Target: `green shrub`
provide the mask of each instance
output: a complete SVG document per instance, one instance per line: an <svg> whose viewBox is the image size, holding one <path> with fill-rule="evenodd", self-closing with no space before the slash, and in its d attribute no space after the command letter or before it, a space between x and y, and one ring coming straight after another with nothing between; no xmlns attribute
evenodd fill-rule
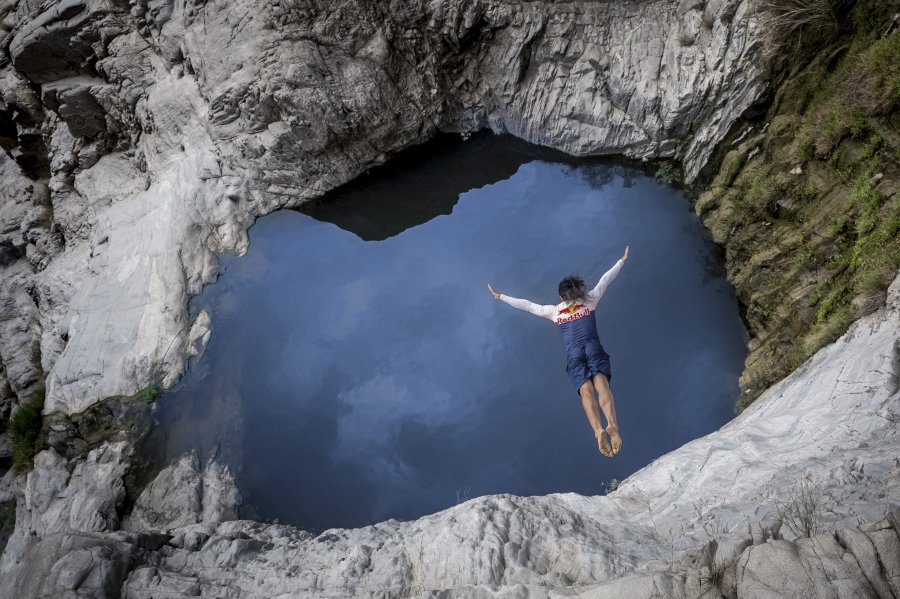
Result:
<svg viewBox="0 0 900 599"><path fill-rule="evenodd" d="M883 0L859 0L854 8L852 15L853 22L856 29L857 35L864 36L876 31L885 17L886 8L888 3L884 3Z"/></svg>
<svg viewBox="0 0 900 599"><path fill-rule="evenodd" d="M829 269L841 271L845 269L850 264L851 260L847 254L843 253L838 253L830 256L826 259L825 264Z"/></svg>
<svg viewBox="0 0 900 599"><path fill-rule="evenodd" d="M836 0L756 0L755 5L763 39L764 55L769 61L780 55L797 55L815 48L833 37L840 30L834 7Z"/></svg>
<svg viewBox="0 0 900 599"><path fill-rule="evenodd" d="M804 247L803 249L798 252L795 258L795 264L798 269L802 269L814 262L815 254L812 248L808 247Z"/></svg>
<svg viewBox="0 0 900 599"><path fill-rule="evenodd" d="M660 182L669 185L676 185L682 183L683 177L680 167L673 161L663 161L659 166L655 174L655 179Z"/></svg>
<svg viewBox="0 0 900 599"><path fill-rule="evenodd" d="M898 148L894 127L900 101L900 32L886 34L897 11L895 2L872 0L844 3L839 0L762 0L753 4L776 16L796 8L798 21L780 31L785 34L780 52L795 44L814 47L814 39L796 40L806 25L820 23L827 35L834 13L841 19L840 40L804 57L807 66L785 64L785 79L766 118L773 125L750 142L726 154L714 182L718 193L731 201L705 217L719 232L732 231L724 240L728 267L746 307L746 317L762 342L753 350L766 369L749 368L740 405L750 403L757 392L792 370L825 345L837 339L855 318L871 313L884 303L884 290L900 267L900 196L896 195ZM762 281L742 266L761 263L771 268L773 275ZM751 145L760 148L748 159L740 153ZM797 298L795 305L774 296L783 291L785 297ZM852 29L846 14L854 8Z"/></svg>
<svg viewBox="0 0 900 599"><path fill-rule="evenodd" d="M862 236L871 231L877 221L877 214L883 203L884 197L875 187L875 173L870 170L866 170L854 179L851 189L851 199L859 214L856 224L857 235Z"/></svg>
<svg viewBox="0 0 900 599"><path fill-rule="evenodd" d="M846 126L847 116L847 106L839 99L833 99L829 101L825 110L825 116L821 131L826 138L826 143L833 144L841 137Z"/></svg>
<svg viewBox="0 0 900 599"><path fill-rule="evenodd" d="M895 214L882 223L874 237L876 242L880 246L887 245L889 242L897 240L898 235L900 235L900 214Z"/></svg>
<svg viewBox="0 0 900 599"><path fill-rule="evenodd" d="M810 185L806 185L804 186L798 186L791 191L791 197L801 203L806 204L817 201L821 197L822 193L817 187Z"/></svg>
<svg viewBox="0 0 900 599"><path fill-rule="evenodd" d="M750 186L745 195L746 205L754 214L757 218L764 219L770 218L778 197L782 195L781 182L773 175L771 165L766 164L755 170Z"/></svg>
<svg viewBox="0 0 900 599"><path fill-rule="evenodd" d="M864 162L879 158L882 154L882 152L886 145L886 141L883 136L877 133L870 133L865 146L865 149L861 157Z"/></svg>
<svg viewBox="0 0 900 599"><path fill-rule="evenodd" d="M863 56L863 63L866 71L871 80L871 95L864 98L873 103L873 108L881 112L889 112L900 100L900 61L896 60L900 53L900 33L895 33L877 41L871 47Z"/></svg>
<svg viewBox="0 0 900 599"><path fill-rule="evenodd" d="M846 219L840 218L835 220L829 225L828 232L828 236L833 239L838 239L844 231L846 224Z"/></svg>
<svg viewBox="0 0 900 599"><path fill-rule="evenodd" d="M849 135L858 138L868 135L877 138L877 121L871 117L891 114L900 102L900 62L896 58L900 53L900 33L894 33L884 38L874 41L858 40L839 62L831 74L819 82L806 111L794 142L794 159L805 159L814 157L827 158L844 137ZM800 2L808 0L790 0Z"/></svg>
<svg viewBox="0 0 900 599"><path fill-rule="evenodd" d="M820 304L816 316L816 324L819 325L823 324L832 313L840 306L845 294L845 288L839 287L830 292Z"/></svg>
<svg viewBox="0 0 900 599"><path fill-rule="evenodd" d="M45 395L44 388L40 388L13 413L10 419L8 428L13 450L13 467L20 472L30 468L35 454L37 443L42 424L42 410L44 405Z"/></svg>
<svg viewBox="0 0 900 599"><path fill-rule="evenodd" d="M762 302L752 303L747 312L747 315L750 320L756 320L763 324L765 324L771 317L773 313L773 308L768 303L760 301Z"/></svg>
<svg viewBox="0 0 900 599"><path fill-rule="evenodd" d="M813 327L812 331L805 337L803 345L804 353L808 356L813 354L824 346L837 340L847 329L853 321L854 314L852 307L849 303L845 303L831 313L829 317Z"/></svg>
<svg viewBox="0 0 900 599"><path fill-rule="evenodd" d="M859 138L870 130L870 125L865 113L856 108L850 110L848 117L848 121L847 125L850 133L853 137Z"/></svg>
<svg viewBox="0 0 900 599"><path fill-rule="evenodd" d="M856 287L856 291L862 295L866 295L881 292L886 286L885 278L883 273L878 271L871 271L863 274L858 277L858 281Z"/></svg>
<svg viewBox="0 0 900 599"><path fill-rule="evenodd" d="M871 277L873 281L888 271L900 267L900 206L897 206L891 216L883 219L876 225L879 218L879 212L875 211L865 214L859 226L871 230L865 234L859 236L853 245L851 263L858 271L857 282L865 287L862 280L866 277ZM859 288L860 292L865 294L867 289Z"/></svg>
<svg viewBox="0 0 900 599"><path fill-rule="evenodd" d="M162 392L156 384L151 383L151 384L140 391L136 395L137 399L147 404L153 404Z"/></svg>
<svg viewBox="0 0 900 599"><path fill-rule="evenodd" d="M812 150L814 142L810 124L808 122L804 122L801 126L795 138L795 142L794 159L800 160L807 159L812 157Z"/></svg>
<svg viewBox="0 0 900 599"><path fill-rule="evenodd" d="M809 306L815 306L821 301L825 294L827 289L827 281L825 282L820 282L809 296Z"/></svg>
<svg viewBox="0 0 900 599"><path fill-rule="evenodd" d="M858 138L870 133L871 127L867 113L859 107L853 104L851 100L838 95L823 101L816 117L815 123L812 128L815 137L811 141L817 156L822 157L832 156L833 150L842 139L848 135Z"/></svg>

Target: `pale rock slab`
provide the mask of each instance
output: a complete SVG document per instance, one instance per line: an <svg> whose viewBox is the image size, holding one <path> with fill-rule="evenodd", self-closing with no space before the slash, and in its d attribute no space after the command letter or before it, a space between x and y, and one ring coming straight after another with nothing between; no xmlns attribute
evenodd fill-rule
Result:
<svg viewBox="0 0 900 599"><path fill-rule="evenodd" d="M202 358L211 337L212 331L211 317L206 309L202 309L198 314L188 333L188 355L197 359Z"/></svg>
<svg viewBox="0 0 900 599"><path fill-rule="evenodd" d="M198 458L195 452L191 452L163 470L144 490L138 498L133 510L121 527L125 530L136 532L167 532L195 524L212 524L237 519L237 513L242 500L233 476L227 467L214 459L209 459L201 472Z"/></svg>
<svg viewBox="0 0 900 599"><path fill-rule="evenodd" d="M22 580L15 575L39 562L43 564L34 571L41 572L40 580L47 572L40 567L50 568L55 561L40 561L45 559L41 545L45 539L55 539L54 543L66 543L65 537L75 532L116 530L119 524L118 510L125 495L123 480L132 448L124 441L104 445L89 452L84 459L72 464L51 449L39 452L34 458L35 468L26 475L20 477L16 502L16 527L0 559L0 597L27 597L12 592L12 584L34 578L34 572Z"/></svg>

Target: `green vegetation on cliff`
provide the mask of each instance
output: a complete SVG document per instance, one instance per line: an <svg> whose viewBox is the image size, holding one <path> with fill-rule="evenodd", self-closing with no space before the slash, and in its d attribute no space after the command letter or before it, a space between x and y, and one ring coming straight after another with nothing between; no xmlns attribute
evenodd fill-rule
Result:
<svg viewBox="0 0 900 599"><path fill-rule="evenodd" d="M43 387L37 390L23 403L13 413L9 421L9 435L12 443L13 459L13 467L18 471L26 470L31 467L42 424L42 413L45 395Z"/></svg>
<svg viewBox="0 0 900 599"><path fill-rule="evenodd" d="M133 397L149 405L154 403L161 393L161 391L157 385L152 382L150 385L141 390Z"/></svg>
<svg viewBox="0 0 900 599"><path fill-rule="evenodd" d="M840 337L852 321L883 304L885 290L900 266L900 199L896 193L900 173L900 33L894 20L895 6L872 0L859 2L851 14L852 28L808 55L810 60L782 71L774 99L762 123L746 128L730 145L711 184L697 201L697 212L725 250L729 277L746 309L746 318L752 338L742 385L741 410L771 384L791 372L818 349Z"/></svg>

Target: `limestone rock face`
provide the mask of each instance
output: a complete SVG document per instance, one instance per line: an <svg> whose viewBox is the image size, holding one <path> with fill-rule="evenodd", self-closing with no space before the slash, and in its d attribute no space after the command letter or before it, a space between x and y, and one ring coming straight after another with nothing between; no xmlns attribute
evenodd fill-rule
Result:
<svg viewBox="0 0 900 599"><path fill-rule="evenodd" d="M736 591L741 596L764 596L776 593L787 596L808 597L895 597L900 589L900 530L900 510L896 510L882 521L852 529L848 528L794 542L778 541L750 548L742 554L736 566Z"/></svg>
<svg viewBox="0 0 900 599"><path fill-rule="evenodd" d="M241 502L241 496L236 486L235 481L228 468L215 460L209 460L201 472L196 453L191 452L163 470L139 496L132 512L123 525L123 529L138 532L168 531L198 523L217 523L237 519L237 512Z"/></svg>
<svg viewBox="0 0 900 599"><path fill-rule="evenodd" d="M47 412L77 413L104 397L132 394L151 382L169 386L182 374L186 355L200 351L189 334L186 300L215 278L215 251L245 251L248 227L259 215L318 196L438 131L470 131L486 127L577 154L620 153L639 158L672 156L683 159L688 179L696 175L718 140L763 90L749 0L632 0L624 2L521 2L506 0L405 0L262 3L251 0L214 0L202 3L17 0L0 5L5 60L0 61L0 143L10 157L0 164L12 203L2 204L0 242L0 356L17 395L44 371L47 375ZM27 365L23 354L42 358ZM40 351L12 351L26 345Z"/></svg>
<svg viewBox="0 0 900 599"><path fill-rule="evenodd" d="M0 154L0 197L0 269L3 279L0 285L0 363L5 371L5 380L16 395L24 397L42 377L40 356L40 313L31 292L35 267L30 262L43 263L60 249L59 239L52 231L52 214L48 207L49 195L46 185L25 177L14 161L4 154Z"/></svg>
<svg viewBox="0 0 900 599"><path fill-rule="evenodd" d="M57 557L48 562L47 543L56 546L70 544L77 541L67 540L68 536L82 532L117 530L119 523L118 511L125 496L123 479L132 448L124 441L104 445L89 452L84 460L71 463L52 449L45 450L35 455L35 467L25 478L16 501L16 527L5 548L0 565L0 597L32 597L37 593L13 592L17 585L27 585L46 576L55 562L66 554L49 554ZM31 567L36 568L20 578Z"/></svg>
<svg viewBox="0 0 900 599"><path fill-rule="evenodd" d="M675 567L631 576L577 591L577 596L602 598L609 597L632 598L660 597L679 598L696 597L714 599L722 597L792 597L815 598L819 597L876 598L896 596L900 562L899 509L880 521L853 528L791 541L777 539L747 547L735 560L704 563L698 567ZM843 543L848 536L859 540L855 547ZM557 594L551 591L549 597L570 596L566 592Z"/></svg>
<svg viewBox="0 0 900 599"><path fill-rule="evenodd" d="M27 527L41 536L51 533L70 530L91 531L103 531L117 528L119 520L117 509L124 496L123 478L128 455L132 449L123 441L102 446L88 453L86 459L72 464L51 449L40 452L35 458L35 469L27 475L21 514L17 514L17 522L22 518L31 519Z"/></svg>

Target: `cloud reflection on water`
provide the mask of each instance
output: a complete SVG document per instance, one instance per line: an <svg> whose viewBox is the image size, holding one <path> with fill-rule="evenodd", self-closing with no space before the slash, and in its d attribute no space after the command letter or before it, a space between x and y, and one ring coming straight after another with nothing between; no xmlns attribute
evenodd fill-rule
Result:
<svg viewBox="0 0 900 599"><path fill-rule="evenodd" d="M169 460L190 445L208 452L217 445L259 513L314 528L367 523L389 517L413 517L454 504L458 490L472 496L488 493L600 492L608 479L621 478L688 439L713 430L729 418L744 357L743 334L734 297L722 279L708 276L714 249L682 196L631 168L600 163L521 162L524 154L499 169L504 180L489 184L480 172L477 188L460 194L451 211L434 207L442 215L379 242L366 242L354 233L297 213L283 211L261 219L252 230L248 256L222 258L226 274L194 301L194 310L207 305L213 315L213 339L203 361L161 405L158 445ZM600 459L577 398L566 377L562 342L553 325L492 300L484 286L490 281L502 292L554 304L560 277L579 272L592 284L619 256L626 242L632 245L633 257L597 308L601 340L612 356L614 394L628 450L614 460ZM377 185L390 205L414 205L422 189L383 181ZM491 169L490 157L502 155L502 144L470 147L462 167ZM441 169L454 186L466 179L454 154ZM365 213L367 231L388 231Z"/></svg>

